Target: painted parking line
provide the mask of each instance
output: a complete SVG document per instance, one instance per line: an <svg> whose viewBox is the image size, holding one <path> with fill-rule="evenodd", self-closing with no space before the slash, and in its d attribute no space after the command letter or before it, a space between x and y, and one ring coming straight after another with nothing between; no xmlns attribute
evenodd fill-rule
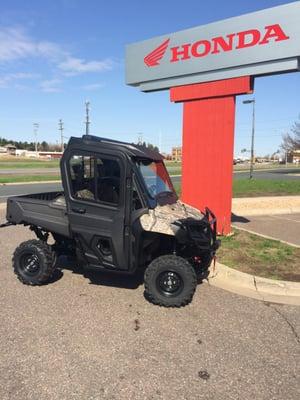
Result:
<svg viewBox="0 0 300 400"><path fill-rule="evenodd" d="M292 221L290 222L300 223L300 215L298 216L299 217L295 216L296 218L291 218L284 215L285 216L281 215L273 215L269 217L275 219L279 220ZM297 219L298 217L299 219Z"/></svg>

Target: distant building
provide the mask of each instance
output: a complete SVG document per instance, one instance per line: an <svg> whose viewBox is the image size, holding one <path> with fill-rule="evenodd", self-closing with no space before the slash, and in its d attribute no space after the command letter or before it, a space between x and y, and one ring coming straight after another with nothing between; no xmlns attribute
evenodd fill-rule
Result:
<svg viewBox="0 0 300 400"><path fill-rule="evenodd" d="M300 164L300 148L299 150L295 150L289 153L288 153L287 157L287 161L290 163Z"/></svg>
<svg viewBox="0 0 300 400"><path fill-rule="evenodd" d="M15 151L15 155L19 157L35 158L48 159L59 159L62 157L63 153L64 152L48 151L40 151L36 152L31 150L18 149ZM1 153L1 147L0 149L0 155ZM8 152L4 153L7 154L7 153Z"/></svg>
<svg viewBox="0 0 300 400"><path fill-rule="evenodd" d="M48 151L39 151L38 153L40 158L55 159L60 159L62 157L63 153L64 152Z"/></svg>
<svg viewBox="0 0 300 400"><path fill-rule="evenodd" d="M180 146L176 147L173 147L172 150L172 161L181 162L182 158L182 147Z"/></svg>
<svg viewBox="0 0 300 400"><path fill-rule="evenodd" d="M16 154L16 146L15 146L12 144L6 144L8 145L4 146L6 149L6 151L8 155L12 155L15 156Z"/></svg>

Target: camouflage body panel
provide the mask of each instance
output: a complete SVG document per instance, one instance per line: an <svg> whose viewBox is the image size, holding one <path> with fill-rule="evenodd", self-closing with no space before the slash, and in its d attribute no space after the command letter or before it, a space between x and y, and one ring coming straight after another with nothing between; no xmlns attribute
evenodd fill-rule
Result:
<svg viewBox="0 0 300 400"><path fill-rule="evenodd" d="M90 190L86 189L82 189L82 190L77 191L75 195L76 198L91 200L95 200L95 196L94 195Z"/></svg>
<svg viewBox="0 0 300 400"><path fill-rule="evenodd" d="M140 222L142 226L145 231L155 232L175 236L175 225L173 228L172 225L176 220L179 220L189 218L193 218L199 220L203 219L203 214L195 208L185 204L180 201L175 202L177 203L160 206L158 205L154 210L149 210L149 214L145 214L140 217Z"/></svg>

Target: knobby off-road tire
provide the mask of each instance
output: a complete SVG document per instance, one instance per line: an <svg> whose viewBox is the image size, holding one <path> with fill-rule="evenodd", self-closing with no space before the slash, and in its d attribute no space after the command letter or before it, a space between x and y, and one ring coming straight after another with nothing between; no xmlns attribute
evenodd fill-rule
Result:
<svg viewBox="0 0 300 400"><path fill-rule="evenodd" d="M152 261L145 271L144 279L145 289L145 297L154 304L166 307L181 307L186 305L191 302L197 285L197 278L196 273L193 267L189 262L182 258L174 255L164 255L166 256L161 256Z"/></svg>
<svg viewBox="0 0 300 400"><path fill-rule="evenodd" d="M14 271L18 278L23 284L32 285L41 285L47 282L53 274L56 268L56 258L55 253L49 245L42 241L38 240L30 240L20 244L15 251L12 259Z"/></svg>

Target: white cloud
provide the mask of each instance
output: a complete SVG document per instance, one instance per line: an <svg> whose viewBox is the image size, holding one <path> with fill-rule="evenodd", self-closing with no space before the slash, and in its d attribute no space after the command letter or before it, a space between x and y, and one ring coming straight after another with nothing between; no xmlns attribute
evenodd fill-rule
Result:
<svg viewBox="0 0 300 400"><path fill-rule="evenodd" d="M36 79L40 76L39 75L31 73L23 72L19 72L17 73L9 73L2 75L0 75L0 88L8 88L11 83L15 83L16 81L31 80ZM15 84L15 86L21 87L23 85L17 84L19 85Z"/></svg>
<svg viewBox="0 0 300 400"><path fill-rule="evenodd" d="M24 59L31 57L42 58L50 62L55 65L57 69L63 72L63 74L68 76L93 72L102 72L112 69L113 63L110 59L98 60L87 60L75 57L71 54L63 49L59 44L53 42L36 40L30 37L22 30L18 28L0 28L0 64L6 64L15 60Z"/></svg>
<svg viewBox="0 0 300 400"><path fill-rule="evenodd" d="M12 28L8 28L0 30L0 62L4 62L11 61L29 56L35 55L35 44L23 34L20 30Z"/></svg>
<svg viewBox="0 0 300 400"><path fill-rule="evenodd" d="M82 89L88 91L93 91L103 88L105 85L101 83L95 83L93 84L88 84L83 86Z"/></svg>
<svg viewBox="0 0 300 400"><path fill-rule="evenodd" d="M101 72L106 71L112 69L112 60L107 59L100 61L85 61L85 60L73 57L69 57L57 66L68 75L74 75L82 73L95 72Z"/></svg>
<svg viewBox="0 0 300 400"><path fill-rule="evenodd" d="M50 80L45 80L40 83L40 87L43 92L50 93L55 93L60 92L62 91L60 87L60 85L62 81L59 79L52 79Z"/></svg>

